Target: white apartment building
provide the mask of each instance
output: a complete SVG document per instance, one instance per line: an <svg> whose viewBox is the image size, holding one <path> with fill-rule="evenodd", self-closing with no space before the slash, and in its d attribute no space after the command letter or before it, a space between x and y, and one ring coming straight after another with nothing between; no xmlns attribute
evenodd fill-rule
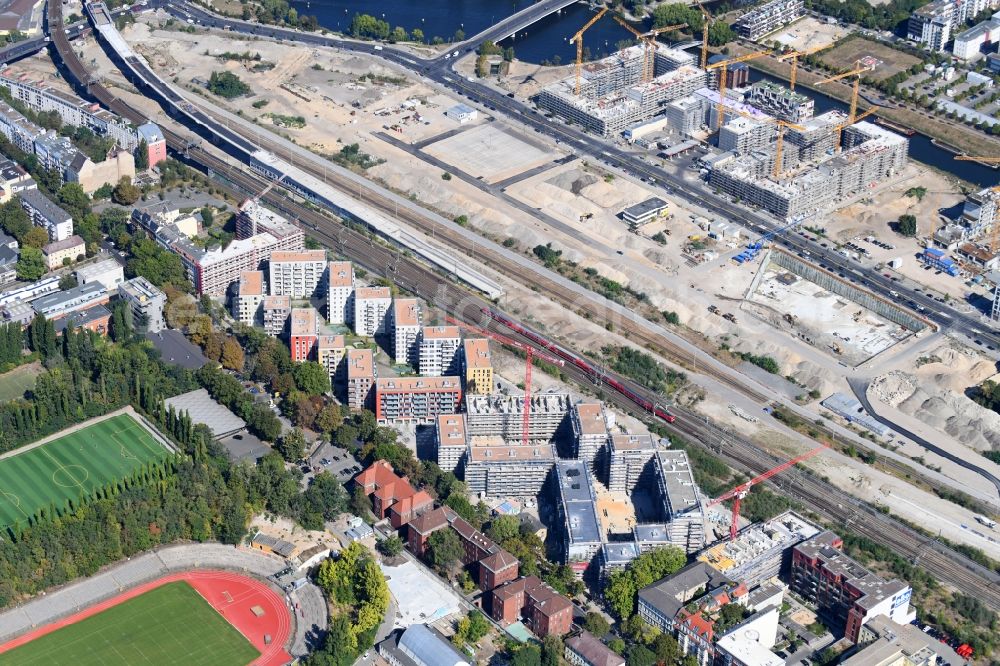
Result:
<svg viewBox="0 0 1000 666"><path fill-rule="evenodd" d="M458 326L439 326L435 327L425 327L421 330L419 348L419 371L422 376L441 376L458 374L460 361L459 352L461 345L461 335Z"/></svg>
<svg viewBox="0 0 1000 666"><path fill-rule="evenodd" d="M373 336L383 334L387 331L387 321L392 302L391 293L388 287L360 287L355 290L354 299L354 327L357 334L363 336Z"/></svg>
<svg viewBox="0 0 1000 666"><path fill-rule="evenodd" d="M327 293L328 299L328 312L327 321L331 324L352 324L353 319L355 279L353 266L351 262L343 261L331 261L327 267L328 283Z"/></svg>
<svg viewBox="0 0 1000 666"><path fill-rule="evenodd" d="M269 278L271 295L287 295L295 299L310 298L320 292L327 266L325 250L305 250L303 251L276 251L271 253L269 261Z"/></svg>
<svg viewBox="0 0 1000 666"><path fill-rule="evenodd" d="M958 28L985 9L994 8L999 4L997 0L936 0L915 10L908 21L907 38L917 42L936 52L943 50Z"/></svg>
<svg viewBox="0 0 1000 666"><path fill-rule="evenodd" d="M317 362L327 370L331 379L331 383L335 385L343 379L346 369L344 362L347 350L344 335L320 335L317 342Z"/></svg>
<svg viewBox="0 0 1000 666"><path fill-rule="evenodd" d="M232 303L232 315L237 321L251 327L262 323L262 309L264 297L268 294L263 271L244 271L240 275L236 294Z"/></svg>
<svg viewBox="0 0 1000 666"><path fill-rule="evenodd" d="M392 315L392 321L394 341L393 354L396 363L405 363L416 369L419 365L419 345L421 325L421 314L419 302L414 298L401 299L397 298L393 300Z"/></svg>
<svg viewBox="0 0 1000 666"><path fill-rule="evenodd" d="M78 284L82 285L92 282L100 282L109 291L116 291L119 284L124 283L124 273L122 265L115 260L110 258L95 263L86 265L76 269L75 273Z"/></svg>
<svg viewBox="0 0 1000 666"><path fill-rule="evenodd" d="M291 301L289 296L265 296L262 301L262 310L263 328L268 335L274 337L281 337L284 332L291 313Z"/></svg>

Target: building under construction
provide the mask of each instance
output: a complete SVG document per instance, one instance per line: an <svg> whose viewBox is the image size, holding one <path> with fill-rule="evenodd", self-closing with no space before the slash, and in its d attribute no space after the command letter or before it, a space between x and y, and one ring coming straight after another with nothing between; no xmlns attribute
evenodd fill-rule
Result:
<svg viewBox="0 0 1000 666"><path fill-rule="evenodd" d="M814 101L806 95L795 92L784 86L774 82L763 80L752 84L746 91L744 97L746 102L770 115L785 121L799 124L812 118L814 114Z"/></svg>
<svg viewBox="0 0 1000 666"><path fill-rule="evenodd" d="M899 172L907 163L908 139L868 122L860 122L843 129L843 151L835 156L821 150L823 143L807 131L802 138L806 155L822 152L819 162L804 167L789 178L774 178L775 151L758 151L717 161L713 165L709 178L712 186L747 205L761 207L781 219L828 210L847 198L872 187Z"/></svg>
<svg viewBox="0 0 1000 666"><path fill-rule="evenodd" d="M657 46L654 57L652 81L642 81L646 52L643 46L632 46L603 59L584 65L581 72L580 95L576 94L576 78L571 76L545 88L538 96L538 106L601 136L610 136L619 134L631 126L664 113L669 102L688 96L708 84L709 74L695 65L694 56L683 51Z"/></svg>

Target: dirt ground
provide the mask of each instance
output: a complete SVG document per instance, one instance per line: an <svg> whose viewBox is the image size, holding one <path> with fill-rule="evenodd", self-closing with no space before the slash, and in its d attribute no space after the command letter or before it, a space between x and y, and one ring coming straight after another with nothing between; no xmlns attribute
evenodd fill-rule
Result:
<svg viewBox="0 0 1000 666"><path fill-rule="evenodd" d="M823 61L838 69L847 70L854 69L857 60L867 58L873 58L875 62L875 70L866 76L878 80L886 79L921 62L917 57L901 52L874 41L859 37L844 41L828 52L822 54Z"/></svg>
<svg viewBox="0 0 1000 666"><path fill-rule="evenodd" d="M782 30L769 36L766 41L775 41L797 51L803 51L822 48L833 44L848 34L851 30L836 24L830 24L810 16L807 16L793 23Z"/></svg>

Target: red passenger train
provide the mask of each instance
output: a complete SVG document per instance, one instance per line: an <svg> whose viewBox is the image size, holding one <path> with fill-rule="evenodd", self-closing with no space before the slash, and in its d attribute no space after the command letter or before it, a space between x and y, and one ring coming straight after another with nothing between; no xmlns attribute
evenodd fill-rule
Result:
<svg viewBox="0 0 1000 666"><path fill-rule="evenodd" d="M651 413L669 423L675 422L677 418L660 406L655 404L641 396L621 382L606 375L602 369L593 365L586 360L566 350L504 315L487 308L482 308L482 312L495 321L525 337L538 345L569 362L586 373L596 382L609 386L646 411Z"/></svg>

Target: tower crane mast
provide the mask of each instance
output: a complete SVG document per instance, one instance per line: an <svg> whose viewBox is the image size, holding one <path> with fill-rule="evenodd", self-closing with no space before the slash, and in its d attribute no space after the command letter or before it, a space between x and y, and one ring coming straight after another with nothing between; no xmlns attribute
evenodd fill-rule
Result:
<svg viewBox="0 0 1000 666"><path fill-rule="evenodd" d="M533 362L536 357L562 368L566 364L562 359L498 333L492 332L460 321L447 315L446 320L451 324L494 340L500 343L517 349L525 353L526 357L524 397L524 410L522 418L522 444L526 447L529 443L531 398L532 394L532 368Z"/></svg>
<svg viewBox="0 0 1000 666"><path fill-rule="evenodd" d="M741 503L753 487L769 479L795 465L819 453L828 448L825 444L814 449L793 458L747 481L736 486L720 496L706 503L706 507L714 506L731 499L733 500L732 511L732 519L730 527L730 541L737 537Z"/></svg>

